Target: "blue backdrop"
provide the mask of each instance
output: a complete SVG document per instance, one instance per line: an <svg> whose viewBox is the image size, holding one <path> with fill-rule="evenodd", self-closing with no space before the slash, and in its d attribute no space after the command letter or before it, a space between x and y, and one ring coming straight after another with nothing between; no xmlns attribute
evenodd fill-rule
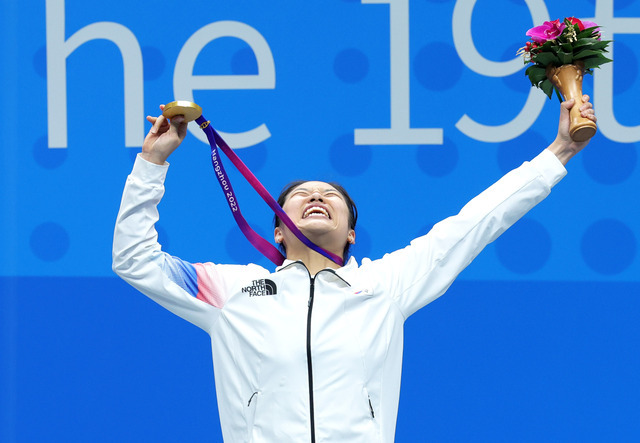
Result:
<svg viewBox="0 0 640 443"><path fill-rule="evenodd" d="M569 174L548 198L480 255L443 297L408 320L397 441L472 441L519 440L628 441L640 439L639 317L640 274L637 148L640 144L638 61L640 57L640 5L630 0L329 0L320 2L186 1L180 3L55 0L0 3L2 118L0 216L0 441L221 441L207 334L162 310L111 273L111 239L122 188L149 125L143 118L174 98L193 100L273 194L289 181L300 178L341 181L359 204L360 218L353 255L374 258L401 247L449 215L507 171L534 156L555 138L559 103L531 87L514 52L526 42L525 30L548 19L574 15L600 23L605 39L614 39L613 60L585 80L584 90L594 98L600 129L588 149L568 165ZM268 264L239 234L215 180L200 130L196 127L173 156L158 228L164 249L189 261ZM237 173L230 173L245 217L268 239L272 234L271 213Z"/></svg>

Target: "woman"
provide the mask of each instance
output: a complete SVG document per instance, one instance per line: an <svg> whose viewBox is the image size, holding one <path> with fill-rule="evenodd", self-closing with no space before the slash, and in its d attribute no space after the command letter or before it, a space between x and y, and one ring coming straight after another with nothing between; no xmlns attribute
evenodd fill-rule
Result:
<svg viewBox="0 0 640 443"><path fill-rule="evenodd" d="M287 228L276 222L274 240L283 246L288 260L273 272L255 264L244 265L192 264L161 252L153 225L158 219L157 205L164 191L163 184L168 166L166 160L186 136L186 124L180 115L169 122L163 116L147 118L153 124L126 185L115 231L112 265L116 273L158 303L210 334L221 425L225 441L283 442L296 441L393 442L400 386L404 322L411 314L443 294L457 276L483 248L550 193L550 189L567 173L563 166L588 143L574 143L568 135L569 113L573 101L562 103L558 134L554 142L536 158L511 172L466 205L459 214L435 225L430 233L411 242L410 246L375 260L364 259L360 266L353 257L342 267L304 246ZM293 185L280 198L285 212L310 240L333 253L344 256L355 239L356 210L346 192L326 182L310 181ZM587 95L581 116L596 120Z"/></svg>

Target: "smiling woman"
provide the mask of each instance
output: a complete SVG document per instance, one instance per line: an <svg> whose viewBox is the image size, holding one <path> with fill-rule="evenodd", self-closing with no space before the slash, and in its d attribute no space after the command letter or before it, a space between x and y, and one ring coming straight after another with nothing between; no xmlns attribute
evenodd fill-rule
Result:
<svg viewBox="0 0 640 443"><path fill-rule="evenodd" d="M337 193L344 202L348 210L348 228L355 231L358 215L356 204L343 186L335 182L324 183L324 182L315 182L302 180L298 180L290 183L283 188L277 200L278 204L283 207L288 198L294 195L302 197L312 194L313 189L312 184L318 183L323 191L322 194L332 198ZM343 258L346 262L351 245L355 243L355 232L352 241L347 240L341 253ZM281 227L282 221L275 214L274 219L274 227L276 230ZM286 246L284 242L278 242L282 252L286 254ZM323 206L315 206L321 211L326 211ZM327 213L328 218L332 214Z"/></svg>
<svg viewBox="0 0 640 443"><path fill-rule="evenodd" d="M535 158L512 171L466 205L459 214L436 224L428 234L413 240L408 246L376 260L363 259L360 264L352 256L342 267L304 244L290 230L297 228L318 246L346 258L349 246L356 240L357 207L344 189L337 184L318 181L296 181L285 188L278 200L292 223L275 220L274 238L286 252L286 260L273 271L254 264L236 265L188 262L161 251L154 225L159 218L157 206L163 196L168 156L180 145L186 134L186 121L178 114L170 122L163 116L148 118L153 124L126 184L116 225L113 248L113 269L119 276L161 305L210 334L221 424L225 442L340 441L371 443L394 441L402 367L404 322L409 316L443 294L458 275L480 251L548 195L566 173L563 165L588 143L572 141L569 135L569 112L574 102L563 102L556 141ZM580 109L582 116L596 121L588 96Z"/></svg>

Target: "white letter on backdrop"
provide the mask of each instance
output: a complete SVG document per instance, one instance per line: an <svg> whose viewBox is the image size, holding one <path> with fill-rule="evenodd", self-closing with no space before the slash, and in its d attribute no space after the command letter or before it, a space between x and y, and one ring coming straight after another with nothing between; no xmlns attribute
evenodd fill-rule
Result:
<svg viewBox="0 0 640 443"><path fill-rule="evenodd" d="M67 148L67 86L66 59L81 45L91 40L102 39L109 40L116 44L122 55L124 76L124 99L125 143L127 147L141 147L144 135L143 84L143 66L141 50L135 35L127 28L119 24L110 22L97 22L82 28L65 41L65 0L46 0L47 91L48 109L48 132L50 148Z"/></svg>
<svg viewBox="0 0 640 443"><path fill-rule="evenodd" d="M174 72L174 91L175 99L193 101L193 90L261 89L275 89L275 68L273 56L269 46L265 39L257 30L246 24L234 21L219 21L205 26L194 33L187 41L178 56ZM250 46L256 57L258 68L258 75L193 75L193 67L200 52L209 42L221 37L234 37L244 41ZM255 128L241 133L227 133L219 131L220 135L234 148L242 148L255 145L269 138L271 134L264 123ZM189 131L204 143L208 143L206 136L197 126L189 125Z"/></svg>
<svg viewBox="0 0 640 443"><path fill-rule="evenodd" d="M452 28L455 47L461 59L467 67L481 75L492 77L502 77L510 75L523 68L523 62L520 56L505 62L497 62L486 59L478 52L473 42L472 33L472 13L477 0L458 0L454 8ZM548 97L536 88L531 88L525 105L514 119L507 123L495 126L484 125L475 121L465 113L456 124L456 128L469 137L476 140L486 142L502 142L513 139L527 131L538 117ZM535 24L540 24L550 19L544 0L525 0Z"/></svg>
<svg viewBox="0 0 640 443"><path fill-rule="evenodd" d="M597 95L597 103L598 125L603 135L613 141L621 143L634 143L640 141L640 126L625 126L619 123L614 116L613 101L614 62L613 48L614 44L610 44L608 58L613 59L613 63L608 63L595 70L594 79L594 96ZM596 0L596 16L594 22L601 26L602 35L605 40L612 39L615 34L640 34L640 18L634 17L626 17L614 18L613 0ZM620 66L625 65L623 60Z"/></svg>
<svg viewBox="0 0 640 443"><path fill-rule="evenodd" d="M362 0L362 4L390 4L390 76L391 124L389 129L354 129L354 139L356 145L404 145L409 144L443 145L443 130L439 128L410 128L410 81L409 70L410 66L409 55L409 0Z"/></svg>

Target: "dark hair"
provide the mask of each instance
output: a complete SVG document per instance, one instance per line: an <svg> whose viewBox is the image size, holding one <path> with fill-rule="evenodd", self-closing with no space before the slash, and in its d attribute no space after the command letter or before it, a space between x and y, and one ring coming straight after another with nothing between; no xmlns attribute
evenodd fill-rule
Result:
<svg viewBox="0 0 640 443"><path fill-rule="evenodd" d="M336 189L341 194L345 201L349 212L349 228L355 231L355 228L358 216L357 208L354 202L344 187L335 182L326 182ZM296 180L286 185L282 190L277 200L278 204L282 207L290 193L297 187L309 181L310 180ZM347 241L343 253L343 260L346 260L351 244ZM280 227L281 221L277 215L274 218L274 227ZM286 248L283 243L280 243L279 247L286 256Z"/></svg>

